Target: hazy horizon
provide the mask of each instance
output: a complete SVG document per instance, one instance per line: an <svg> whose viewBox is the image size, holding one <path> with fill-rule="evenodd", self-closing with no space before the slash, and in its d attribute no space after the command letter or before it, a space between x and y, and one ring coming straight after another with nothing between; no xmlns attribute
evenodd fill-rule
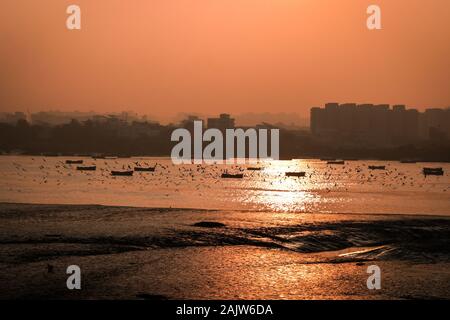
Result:
<svg viewBox="0 0 450 320"><path fill-rule="evenodd" d="M137 0L130 4L117 0L77 1L82 11L82 31L70 31L65 28L66 8L72 1L18 1L5 0L0 15L1 40L0 111L76 110L109 113L127 110L150 115L163 122L181 113L217 114L224 112L233 114L252 113L296 113L302 118L309 117L310 108L334 101L339 102L404 104L411 108L444 107L450 106L450 43L445 39L450 39L450 3L445 0L435 0L427 3L418 0L376 1L382 10L382 31L369 31L366 27L366 8L374 1L360 0L345 2L334 0L297 0L269 1L245 0L235 3L223 0L215 1L151 1Z"/></svg>

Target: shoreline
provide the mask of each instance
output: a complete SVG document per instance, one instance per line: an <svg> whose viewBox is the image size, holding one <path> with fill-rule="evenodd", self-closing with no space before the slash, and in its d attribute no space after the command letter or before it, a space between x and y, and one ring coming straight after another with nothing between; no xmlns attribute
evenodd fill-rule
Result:
<svg viewBox="0 0 450 320"><path fill-rule="evenodd" d="M303 160L315 160L319 161L324 158L337 159L341 159L349 162L362 161L377 161L400 162L406 159L403 157L362 157L342 156L333 157L333 156L326 154L300 155L293 154L291 155L280 156L278 160L282 161ZM11 156L16 157L35 157L58 158L89 158L95 160L103 160L106 158L98 157L92 155L73 153L53 153L48 154L41 152L37 152L35 153L0 153L0 157L3 156L7 157ZM112 154L105 157L111 157L119 159L140 159L147 160L158 159L160 160L171 159L171 154L163 155L124 155L126 156ZM424 158L420 159L412 157L416 163L441 163L446 164L450 163L450 160L446 158L432 158L428 159Z"/></svg>
<svg viewBox="0 0 450 320"><path fill-rule="evenodd" d="M51 203L29 202L20 202L0 201L0 211L6 209L1 206L42 206L58 208L59 207L78 207L81 209L86 208L86 209L98 207L98 208L125 209L130 209L148 211L189 211L212 212L236 212L247 213L272 214L275 212L265 209L256 210L248 209L237 209L203 208L178 207L148 206L138 206L116 205L89 203ZM277 211L276 213L304 215L327 215L356 216L391 217L418 218L435 218L450 219L450 215L444 213L440 214L428 213L385 213L379 212L369 213L347 212L313 212L291 211Z"/></svg>

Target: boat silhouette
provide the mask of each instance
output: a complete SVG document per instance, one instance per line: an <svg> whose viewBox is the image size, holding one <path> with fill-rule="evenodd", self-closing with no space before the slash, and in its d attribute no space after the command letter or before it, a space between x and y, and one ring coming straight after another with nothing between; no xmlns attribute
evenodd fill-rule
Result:
<svg viewBox="0 0 450 320"><path fill-rule="evenodd" d="M307 172L287 172L286 171L285 176L290 177L305 177L306 173Z"/></svg>
<svg viewBox="0 0 450 320"><path fill-rule="evenodd" d="M83 160L66 160L65 163L68 164L83 164Z"/></svg>
<svg viewBox="0 0 450 320"><path fill-rule="evenodd" d="M94 171L96 170L96 166L78 166L77 169L79 171Z"/></svg>
<svg viewBox="0 0 450 320"><path fill-rule="evenodd" d="M242 179L244 175L242 174L236 174L222 173L221 178L227 178Z"/></svg>
<svg viewBox="0 0 450 320"><path fill-rule="evenodd" d="M384 166L376 166L372 165L368 167L370 170L384 170L387 168Z"/></svg>
<svg viewBox="0 0 450 320"><path fill-rule="evenodd" d="M443 176L444 174L443 168L423 168L423 173L425 176L430 175Z"/></svg>
<svg viewBox="0 0 450 320"><path fill-rule="evenodd" d="M345 161L343 160L335 160L331 161L328 161L327 164L332 165L344 165L345 163Z"/></svg>
<svg viewBox="0 0 450 320"><path fill-rule="evenodd" d="M111 171L111 175L114 176L131 176L133 175L133 171Z"/></svg>
<svg viewBox="0 0 450 320"><path fill-rule="evenodd" d="M136 167L135 166L134 171L139 172L154 172L156 167Z"/></svg>

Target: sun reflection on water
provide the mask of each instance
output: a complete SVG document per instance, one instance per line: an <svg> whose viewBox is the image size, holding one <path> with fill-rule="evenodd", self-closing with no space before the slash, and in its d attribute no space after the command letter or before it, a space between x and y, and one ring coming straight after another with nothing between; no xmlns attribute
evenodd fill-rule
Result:
<svg viewBox="0 0 450 320"><path fill-rule="evenodd" d="M404 164L392 161L349 161L342 165L328 165L326 161L317 160L261 161L258 165L262 170L248 170L250 165L173 165L171 160L158 158L102 159L82 158L87 165L96 165L98 170L91 172L78 172L75 167L65 164L63 157L50 158L5 156L0 158L0 170L3 186L0 192L0 201L11 202L70 204L93 204L150 207L192 208L203 209L322 213L374 212L381 213L416 213L421 212L441 214L448 214L448 195L450 191L449 164L440 164L446 173L443 177L423 177L422 166L437 166L437 164ZM133 167L137 163L150 166L158 165L154 173L136 173L130 177L112 177L110 171ZM222 179L221 174L225 171L244 174L242 179ZM367 167L372 164L385 165L387 170L373 171ZM305 177L287 177L285 172L305 172Z"/></svg>
<svg viewBox="0 0 450 320"><path fill-rule="evenodd" d="M305 172L307 176L309 168L308 164L300 160L295 161L274 161L265 163L264 171L265 179L256 179L249 185L253 190L257 190L260 192L253 192L244 200L248 203L253 203L259 207L263 207L269 210L279 212L297 211L304 212L315 202L320 202L320 193L308 191L314 189L311 180L304 177L286 177L285 173L290 171L293 172Z"/></svg>

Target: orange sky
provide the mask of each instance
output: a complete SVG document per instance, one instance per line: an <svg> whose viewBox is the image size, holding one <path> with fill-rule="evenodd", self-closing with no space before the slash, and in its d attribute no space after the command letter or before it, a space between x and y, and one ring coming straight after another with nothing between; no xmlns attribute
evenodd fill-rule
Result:
<svg viewBox="0 0 450 320"><path fill-rule="evenodd" d="M297 112L307 116L310 107L330 101L344 102L403 103L413 107L450 106L450 0L161 0L20 0L2 0L0 7L0 111L27 110L34 111L51 109L108 112L131 110L164 118L180 112L218 113L267 112ZM79 4L82 10L82 31L68 31L65 27L66 7L70 4ZM381 5L383 31L369 31L366 27L366 7L371 4Z"/></svg>

